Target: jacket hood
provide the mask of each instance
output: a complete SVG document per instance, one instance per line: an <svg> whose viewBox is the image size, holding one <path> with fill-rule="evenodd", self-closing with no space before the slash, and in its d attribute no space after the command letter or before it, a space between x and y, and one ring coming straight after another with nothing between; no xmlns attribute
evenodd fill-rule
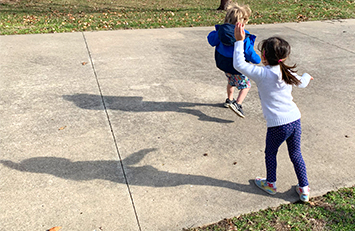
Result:
<svg viewBox="0 0 355 231"><path fill-rule="evenodd" d="M226 23L226 24L219 25L217 26L216 24L216 29L218 32L218 37L222 44L226 46L234 46L234 44L236 41L234 34L235 25ZM250 35L248 31L245 30L246 36L247 37Z"/></svg>
<svg viewBox="0 0 355 231"><path fill-rule="evenodd" d="M219 26L218 31L218 36L222 44L228 46L233 46L236 41L235 36L234 38L234 33L235 25L231 24L223 24Z"/></svg>

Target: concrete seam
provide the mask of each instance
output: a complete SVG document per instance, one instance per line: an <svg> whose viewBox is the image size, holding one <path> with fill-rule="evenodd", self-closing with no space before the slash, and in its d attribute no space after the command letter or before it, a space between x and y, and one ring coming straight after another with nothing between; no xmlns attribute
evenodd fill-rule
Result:
<svg viewBox="0 0 355 231"><path fill-rule="evenodd" d="M103 103L104 110L108 121L111 132L115 146L117 154L119 158L125 181L129 194L131 202L134 212L139 230L141 231L141 228L137 212L135 206L133 198L126 174L121 156L117 143L113 129L110 119L104 99L96 70L94 65L89 47L85 36L84 32L82 32L83 37L86 47L91 65L96 81L100 95L102 103Z"/></svg>
<svg viewBox="0 0 355 231"><path fill-rule="evenodd" d="M339 46L335 44L332 44L323 40L318 38L319 37L312 36L306 33L300 31L296 29L290 28L292 27L284 26L289 29L297 32L310 37L314 39L318 40L332 46L334 46L342 50L346 51L350 53L355 54L355 52Z"/></svg>

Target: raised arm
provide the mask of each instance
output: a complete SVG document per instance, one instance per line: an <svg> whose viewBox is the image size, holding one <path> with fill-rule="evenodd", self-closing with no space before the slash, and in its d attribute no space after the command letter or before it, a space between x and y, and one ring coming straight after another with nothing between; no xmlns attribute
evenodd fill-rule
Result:
<svg viewBox="0 0 355 231"><path fill-rule="evenodd" d="M245 35L244 26L243 24L238 23L235 28L234 34L237 41L235 42L234 47L233 60L233 64L234 68L250 78L256 82L260 81L264 77L266 72L266 68L264 67L256 66L245 61L244 52L244 47L243 40L245 39Z"/></svg>

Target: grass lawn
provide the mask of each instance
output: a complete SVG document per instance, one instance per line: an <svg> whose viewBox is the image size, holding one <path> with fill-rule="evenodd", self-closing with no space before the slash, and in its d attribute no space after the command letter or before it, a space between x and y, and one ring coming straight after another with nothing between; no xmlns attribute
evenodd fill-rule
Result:
<svg viewBox="0 0 355 231"><path fill-rule="evenodd" d="M0 35L11 34L50 33L81 31L129 29L184 27L210 26L222 22L226 12L216 10L221 0L105 0L0 0ZM253 13L249 23L251 24L293 22L312 20L355 18L355 0L244 0L244 4L249 4Z"/></svg>
<svg viewBox="0 0 355 231"><path fill-rule="evenodd" d="M310 203L298 203L282 205L276 208L271 208L248 214L243 215L230 219L226 219L214 224L203 227L189 229L185 229L185 231L218 231L247 230L276 230L274 231L295 230L303 231L308 230L319 230L317 231L326 230L351 231L355 230L355 187L344 188L334 192L330 192L321 197L311 198Z"/></svg>

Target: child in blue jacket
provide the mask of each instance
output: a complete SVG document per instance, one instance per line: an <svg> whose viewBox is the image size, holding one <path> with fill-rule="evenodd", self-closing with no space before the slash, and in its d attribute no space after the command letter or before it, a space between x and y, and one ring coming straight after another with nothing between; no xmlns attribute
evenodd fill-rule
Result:
<svg viewBox="0 0 355 231"><path fill-rule="evenodd" d="M215 25L215 31L210 32L207 38L210 45L215 47L215 57L216 65L220 70L224 71L227 78L228 78L227 91L227 98L224 104L225 107L228 107L241 117L244 118L244 113L241 105L247 94L251 86L249 78L233 68L233 58L234 44L236 40L234 36L234 29L237 22L245 24L248 22L251 12L249 6L240 6L236 3L230 3L227 8L227 13L225 17L224 24L220 25ZM254 44L256 37L245 30L246 36L244 43L244 53L246 61L256 64L260 63L261 59L256 53L254 49ZM239 94L236 100L233 97L234 89L238 87Z"/></svg>

